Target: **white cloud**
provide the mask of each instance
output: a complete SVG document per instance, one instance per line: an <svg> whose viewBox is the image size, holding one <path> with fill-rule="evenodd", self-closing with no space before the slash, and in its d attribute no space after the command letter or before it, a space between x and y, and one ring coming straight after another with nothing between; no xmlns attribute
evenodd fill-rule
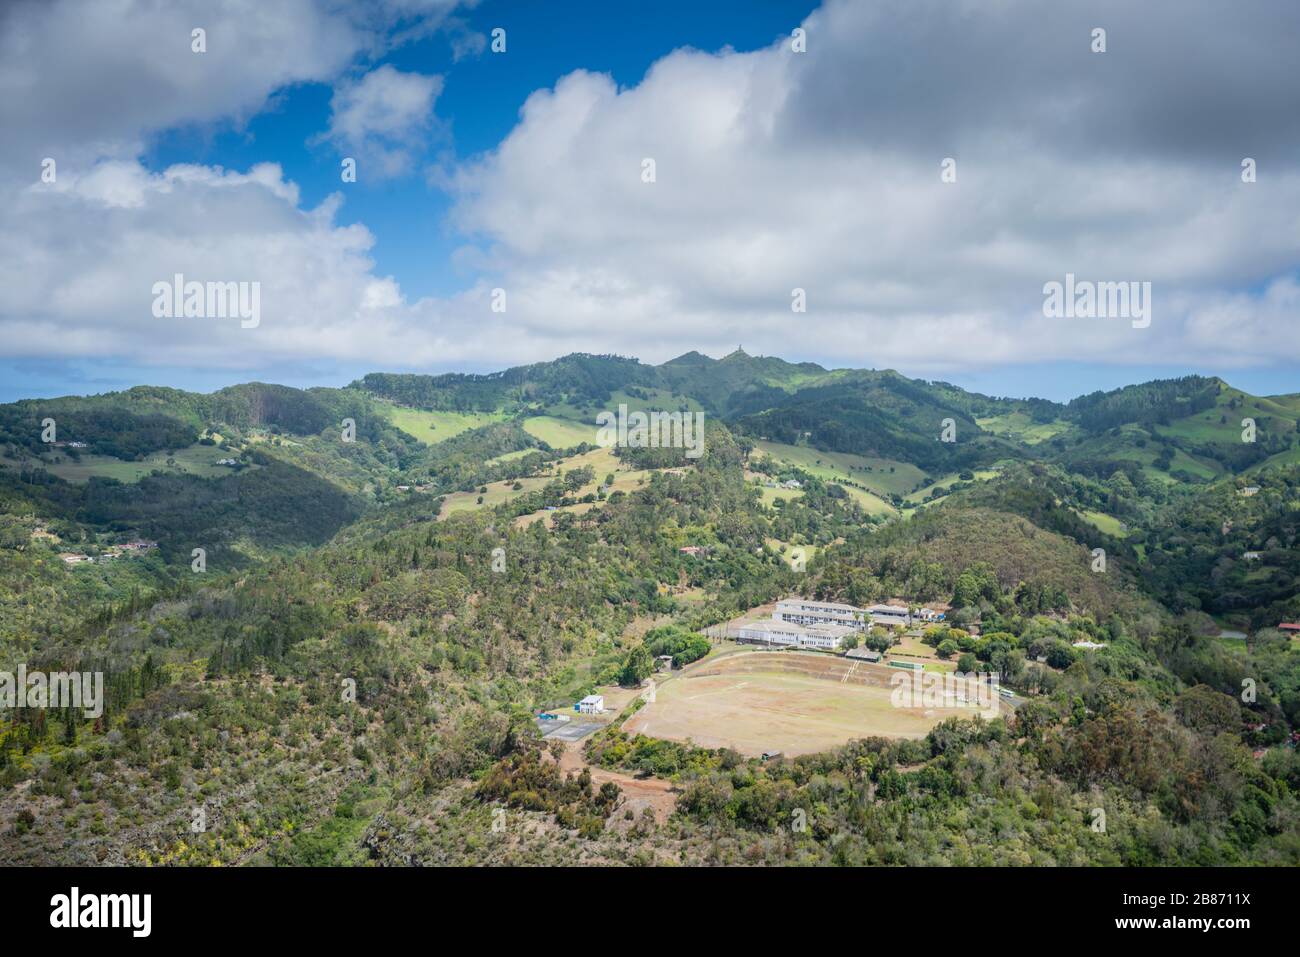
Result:
<svg viewBox="0 0 1300 957"><path fill-rule="evenodd" d="M458 62L464 59L481 55L487 47L487 38L483 33L472 30L466 22L458 18L449 18L444 28L447 33L451 43L454 61Z"/></svg>
<svg viewBox="0 0 1300 957"><path fill-rule="evenodd" d="M402 72L385 63L354 82L344 83L337 87L331 102L331 116L327 138L333 141L338 149L367 162L379 176L391 176L406 172L411 166L414 153L423 146L432 126L434 104L443 87L442 76Z"/></svg>
<svg viewBox="0 0 1300 957"><path fill-rule="evenodd" d="M830 3L807 20L808 53L795 55L784 41L755 54L676 52L662 59L635 88L619 89L609 77L577 71L528 99L516 128L498 148L458 171L435 177L458 195L454 223L478 237L493 283L512 289L516 323L590 335L588 346L661 359L690 346L718 353L742 341L751 349L940 372L966 366L1071 359L1133 364L1153 361L1248 363L1300 358L1300 338L1266 296L1237 289L1283 288L1300 265L1300 233L1290 224L1300 199L1300 164L1281 147L1294 138L1277 120L1293 106L1298 70L1279 48L1278 22L1244 23L1230 11L1177 8L1092 7L1008 2L953 14L946 3ZM1071 272L1084 279L1153 282L1152 326L1141 331L1120 320L1049 321L1042 316L1042 285ZM1161 112L1189 113L1188 98L1222 83L1234 64L1246 72L1184 128L1161 122ZM1253 332L1207 340L1205 312L1222 299ZM1239 180L1239 159L1258 152L1270 155L1268 178L1247 186ZM1111 26L1111 60L1088 52L1090 15ZM957 157L958 183L940 182L940 161ZM790 313L794 287L807 290L809 313ZM640 181L641 158L656 159L657 183ZM1272 4L1274 17L1297 22L1296 10ZM1261 91L1260 76L1290 80Z"/></svg>
<svg viewBox="0 0 1300 957"><path fill-rule="evenodd" d="M315 0L280 0L272 5L254 0L227 0L218 4L187 0L163 4L136 0L96 3L20 0L0 14L0 127L6 131L0 150L0 172L35 168L42 156L52 156L64 167L86 165L100 157L135 158L148 135L182 125L244 120L263 109L272 91L296 82L332 79L369 42L368 35L344 16L324 14ZM206 31L207 53L191 52L191 31L198 26Z"/></svg>
<svg viewBox="0 0 1300 957"><path fill-rule="evenodd" d="M301 33L279 31L279 3L257 28L277 57L252 58L252 77L190 76L193 65L133 48L131 82L111 93L139 99L117 120L87 92L105 63L46 99L73 112L45 126L19 115L25 157L20 189L0 190L0 348L12 355L132 355L140 361L237 366L322 357L393 367L462 361L501 363L552 357L567 350L616 351L657 361L694 347L717 355L743 342L748 350L937 373L973 366L1072 359L1104 362L1262 364L1300 359L1294 320L1300 259L1300 137L1286 120L1298 107L1297 66L1281 52L1300 7L1265 4L1269 18L1242 18L1228 8L1167 3L1042 4L1023 0L955 7L937 0L833 1L806 21L808 53L793 54L784 40L756 53L677 51L661 59L638 85L620 90L609 77L578 70L528 98L514 131L491 153L431 177L456 199L451 221L471 242L457 257L480 275L461 296L410 302L394 279L375 275L368 230L336 225L337 199L308 211L274 165L238 172L195 166L150 173L135 160L135 141L171 124L249 115L282 83L338 75L365 37L355 17L328 18L297 3ZM439 90L437 79L381 67L338 91L331 133L340 143L376 150L381 170L407 163ZM262 323L257 330L151 317L150 284L177 272L199 279L262 281ZM1121 320L1045 320L1041 286L1070 272L1083 279L1152 281L1155 301L1152 327L1137 331ZM6 35L0 42L0 83L7 100L48 76L49 50ZM94 157L54 187L34 186L43 137ZM1095 16L1109 24L1111 53L1089 55L1086 40ZM387 0L390 16L446 15L446 7ZM1241 184L1237 164L1246 154L1260 159L1260 182ZM958 183L940 183L939 162L957 157ZM489 311L492 287L508 289L508 313ZM791 288L807 290L808 314L790 313ZM641 182L642 158L656 159L657 183ZM150 44L173 34L149 20Z"/></svg>
<svg viewBox="0 0 1300 957"><path fill-rule="evenodd" d="M434 29L459 5L455 0L276 0L177 1L163 5L145 0L92 3L28 1L0 9L0 324L0 353L17 357L124 357L138 362L238 368L315 357L403 356L417 321L393 279L374 275L369 230L336 225L339 196L314 209L301 209L297 187L272 163L241 171L185 164L150 173L137 158L153 135L172 128L242 122L265 108L276 92L297 82L333 82L361 56ZM179 272L194 280L261 282L263 324L244 330L235 322L154 319L150 310L152 285ZM383 102L357 103L341 129L399 139L407 115L400 100L386 117ZM55 183L40 182L41 160L48 155L58 163ZM191 52L191 29L206 30L207 53ZM431 84L419 79L422 97Z"/></svg>

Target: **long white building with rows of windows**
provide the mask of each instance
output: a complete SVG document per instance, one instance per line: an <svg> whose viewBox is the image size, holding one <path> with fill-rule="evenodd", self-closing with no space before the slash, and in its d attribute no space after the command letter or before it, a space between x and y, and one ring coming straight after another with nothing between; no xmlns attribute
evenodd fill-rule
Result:
<svg viewBox="0 0 1300 957"><path fill-rule="evenodd" d="M838 625L861 629L865 620L866 610L846 604L813 601L795 596L779 601L773 614L774 619L802 625Z"/></svg>
<svg viewBox="0 0 1300 957"><path fill-rule="evenodd" d="M846 636L856 633L857 629L853 626L833 624L811 624L807 625L783 621L775 617L771 619L747 623L740 627L738 636L740 641L783 647L810 648L820 650L837 650Z"/></svg>
<svg viewBox="0 0 1300 957"><path fill-rule="evenodd" d="M893 627L905 627L919 621L933 621L943 616L927 608L920 608L911 613L905 605L879 604L864 608L841 603L815 601L795 596L778 601L773 618L780 621L807 626L822 625L838 625L863 630L871 623Z"/></svg>

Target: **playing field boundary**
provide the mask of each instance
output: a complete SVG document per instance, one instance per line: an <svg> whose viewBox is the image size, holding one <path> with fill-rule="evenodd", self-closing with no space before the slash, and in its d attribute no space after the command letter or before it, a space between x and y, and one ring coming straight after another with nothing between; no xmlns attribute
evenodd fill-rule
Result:
<svg viewBox="0 0 1300 957"><path fill-rule="evenodd" d="M677 678L688 680L695 678L743 673L789 673L824 680L870 687L890 687L890 679L899 672L884 665L791 650L740 652L706 662L701 669L683 671Z"/></svg>
<svg viewBox="0 0 1300 957"><path fill-rule="evenodd" d="M970 717L968 709L921 703L905 706L894 701L898 680L912 673L856 660L788 649L730 652L720 657L698 661L657 686L655 700L646 703L620 725L626 733L687 743L702 748L729 748L749 756L780 752L790 756L830 750L852 740L866 737L921 738L946 717Z"/></svg>

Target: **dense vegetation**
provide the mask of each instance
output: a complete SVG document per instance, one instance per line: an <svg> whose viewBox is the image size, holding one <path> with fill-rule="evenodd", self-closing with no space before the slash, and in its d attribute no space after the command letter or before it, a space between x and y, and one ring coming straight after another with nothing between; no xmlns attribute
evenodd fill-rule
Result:
<svg viewBox="0 0 1300 957"><path fill-rule="evenodd" d="M717 361L693 353L657 367L618 357L576 356L487 376L367 376L347 389L298 390L252 383L205 396L143 387L111 395L0 406L0 669L99 670L107 677L103 715L31 708L0 714L0 861L25 863L304 864L417 863L1300 864L1300 648L1276 624L1300 618L1300 457L1295 456L1296 397L1254 398L1195 376L1056 403L992 398L882 372L830 371L737 353ZM535 715L616 683L636 688L667 655L673 672L710 654L709 627L790 592L865 605L887 599L948 604L948 617L918 639L964 671L993 672L1023 700L1007 718L946 722L917 742L868 737L819 754L768 761L625 733L616 721L577 751L540 740ZM529 414L570 416L617 395L672 408L691 402L708 411L705 455L691 460L676 449L619 449L607 475L526 430ZM759 438L908 465L949 480L915 501L868 513L854 479L754 455ZM68 477L39 435L45 414L96 456L123 462L197 449L237 460L237 467L163 465L135 481ZM393 425L391 403L436 412L494 412L499 420L427 445ZM59 554L103 558L136 537L160 547L71 567ZM1254 413L1261 439L1245 454L1235 418ZM467 492L476 507L445 513L443 500ZM876 628L864 640L880 651L898 639ZM939 441L942 418L956 421L956 442ZM791 546L811 553L805 570L790 566ZM202 574L190 566L193 547L209 552Z"/></svg>

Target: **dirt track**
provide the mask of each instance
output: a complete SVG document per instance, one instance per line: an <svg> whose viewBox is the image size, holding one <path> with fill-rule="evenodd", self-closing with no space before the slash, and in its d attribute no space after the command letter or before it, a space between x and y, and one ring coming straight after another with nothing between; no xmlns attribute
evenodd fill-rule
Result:
<svg viewBox="0 0 1300 957"><path fill-rule="evenodd" d="M670 782L656 778L638 778L619 772L611 771L588 763L582 752L582 742L567 745L559 763L562 772L580 773L583 768L589 769L593 783L596 788L607 782L612 782L622 790L626 803L619 811L629 808L639 816L646 807L651 808L657 822L662 823L672 814L676 804L676 795Z"/></svg>

